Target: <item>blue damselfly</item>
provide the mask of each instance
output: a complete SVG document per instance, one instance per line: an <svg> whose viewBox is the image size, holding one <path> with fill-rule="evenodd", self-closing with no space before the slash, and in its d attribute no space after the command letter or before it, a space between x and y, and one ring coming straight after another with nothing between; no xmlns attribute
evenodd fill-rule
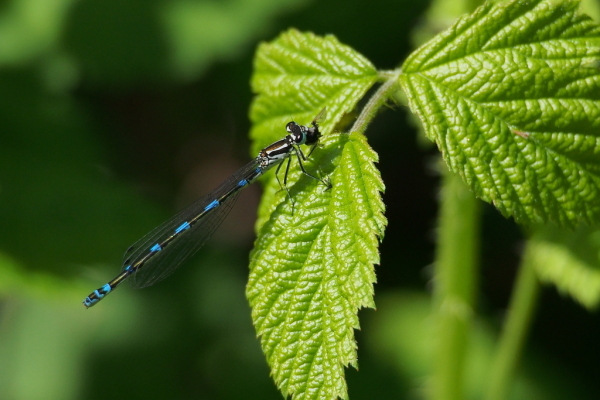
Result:
<svg viewBox="0 0 600 400"><path fill-rule="evenodd" d="M214 232L232 208L241 190L277 164L276 175L279 182L278 174L285 159L287 164L282 186L287 190L287 178L292 154L296 155L302 173L330 187L329 181L315 177L307 172L302 164L312 152L317 144L321 135L318 123L325 116L324 108L309 126L300 125L293 121L286 124L288 135L261 150L256 158L240 169L213 191L193 203L140 239L126 250L121 273L112 280L86 297L83 303L86 308L93 306L128 278L134 288L141 288L149 286L167 277L187 258L199 250ZM306 157L299 145L308 145L313 147Z"/></svg>

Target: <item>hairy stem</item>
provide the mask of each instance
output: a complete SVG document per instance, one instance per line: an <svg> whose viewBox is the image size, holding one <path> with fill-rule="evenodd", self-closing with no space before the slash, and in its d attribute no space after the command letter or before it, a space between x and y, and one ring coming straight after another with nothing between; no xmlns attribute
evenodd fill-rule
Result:
<svg viewBox="0 0 600 400"><path fill-rule="evenodd" d="M378 74L385 80L384 82L370 98L349 132L364 132L369 123L375 116L378 110L389 100L391 92L396 89L394 85L398 85L398 78L402 70L399 69L391 71L383 71Z"/></svg>

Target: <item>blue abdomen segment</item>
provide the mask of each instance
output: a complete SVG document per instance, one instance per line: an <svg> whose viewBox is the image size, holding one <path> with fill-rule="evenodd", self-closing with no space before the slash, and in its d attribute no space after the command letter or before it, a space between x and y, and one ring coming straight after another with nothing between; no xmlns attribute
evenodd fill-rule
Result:
<svg viewBox="0 0 600 400"><path fill-rule="evenodd" d="M204 208L204 211L208 211L219 206L220 204L221 203L217 200L214 200Z"/></svg>
<svg viewBox="0 0 600 400"><path fill-rule="evenodd" d="M88 308L94 305L112 291L112 286L108 283L91 293L89 296L84 299L83 303L86 308Z"/></svg>
<svg viewBox="0 0 600 400"><path fill-rule="evenodd" d="M183 231L190 228L190 224L186 221L187 222L182 223L179 227L175 229L175 234L178 234Z"/></svg>
<svg viewBox="0 0 600 400"><path fill-rule="evenodd" d="M150 252L156 252L162 250L162 249L161 245L157 243L158 244L155 244L151 249L150 247Z"/></svg>

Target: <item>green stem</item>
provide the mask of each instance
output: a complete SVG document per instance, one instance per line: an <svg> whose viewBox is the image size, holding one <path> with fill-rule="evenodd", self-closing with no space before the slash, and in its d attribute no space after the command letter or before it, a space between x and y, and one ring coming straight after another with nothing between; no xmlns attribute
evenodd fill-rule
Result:
<svg viewBox="0 0 600 400"><path fill-rule="evenodd" d="M481 204L473 195L458 176L446 170L443 179L441 193L441 206L438 231L438 251L435 263L434 307L437 319L436 343L434 365L434 376L431 398L435 400L464 400L464 366L473 313L478 259L480 215Z"/></svg>
<svg viewBox="0 0 600 400"><path fill-rule="evenodd" d="M381 71L379 74L380 78L386 79L383 83L371 97L363 109L349 132L364 132L369 123L375 116L377 112L390 98L390 93L397 88L394 87L398 84L398 78L401 73L401 69L390 71Z"/></svg>
<svg viewBox="0 0 600 400"><path fill-rule="evenodd" d="M492 364L488 389L485 400L501 400L506 399L517 367L536 306L539 295L540 285L532 265L526 255L521 264L512 296L504 328Z"/></svg>

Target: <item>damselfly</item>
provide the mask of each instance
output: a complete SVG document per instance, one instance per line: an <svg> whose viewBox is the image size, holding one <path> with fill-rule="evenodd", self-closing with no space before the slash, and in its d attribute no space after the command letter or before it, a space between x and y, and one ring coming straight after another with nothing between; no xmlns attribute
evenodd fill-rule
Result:
<svg viewBox="0 0 600 400"><path fill-rule="evenodd" d="M307 173L302 163L311 155L321 136L318 123L324 117L326 109L323 109L308 127L292 122L287 123L286 128L288 135L261 150L256 158L240 169L213 191L195 202L143 237L126 250L121 273L112 280L86 297L83 303L86 308L93 306L129 278L134 288L147 287L169 276L185 259L199 250L225 218L233 206L241 190L277 164L276 175L279 182L278 174L285 159L287 163L283 184L287 192L287 179L292 153L296 155L302 173L321 182L329 188L331 183ZM305 144L313 147L306 157L299 146Z"/></svg>

